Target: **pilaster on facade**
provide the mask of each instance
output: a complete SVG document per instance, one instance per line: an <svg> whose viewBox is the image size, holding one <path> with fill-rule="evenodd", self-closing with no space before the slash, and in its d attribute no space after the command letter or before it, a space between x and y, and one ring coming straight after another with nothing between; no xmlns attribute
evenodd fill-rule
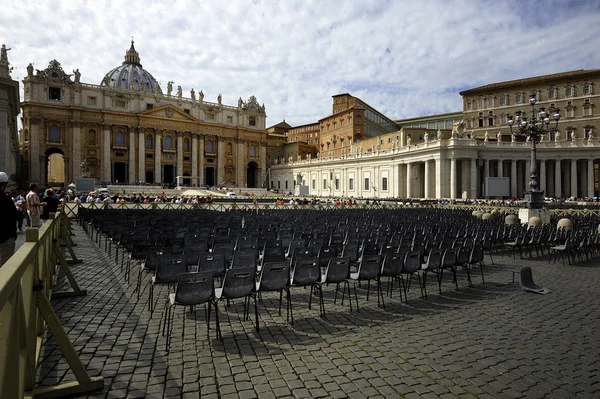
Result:
<svg viewBox="0 0 600 399"><path fill-rule="evenodd" d="M112 181L111 166L111 144L112 134L110 125L105 125L102 130L103 144L103 155L101 163L102 165L102 181Z"/></svg>
<svg viewBox="0 0 600 399"><path fill-rule="evenodd" d="M162 138L161 131L157 130L155 136L155 146L154 163L155 161L154 169L154 173L155 183L159 184L162 183Z"/></svg>
<svg viewBox="0 0 600 399"><path fill-rule="evenodd" d="M131 127L127 128L127 133L129 136L128 161L128 175L129 183L132 184L136 181L136 137L135 128ZM142 159L143 148L140 148L140 154L139 154Z"/></svg>
<svg viewBox="0 0 600 399"><path fill-rule="evenodd" d="M146 141L145 132L145 128L137 128L138 144L138 182L146 182L146 147L145 143Z"/></svg>

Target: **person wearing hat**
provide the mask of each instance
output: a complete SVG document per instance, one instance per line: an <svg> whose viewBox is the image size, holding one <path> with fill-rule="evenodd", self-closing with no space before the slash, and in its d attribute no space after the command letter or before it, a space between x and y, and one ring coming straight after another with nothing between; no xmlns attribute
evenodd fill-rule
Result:
<svg viewBox="0 0 600 399"><path fill-rule="evenodd" d="M0 223L0 267L2 267L14 253L17 234L17 221L18 217L16 208L10 196L5 193L8 183L8 175L4 172L0 172L0 215L2 215Z"/></svg>

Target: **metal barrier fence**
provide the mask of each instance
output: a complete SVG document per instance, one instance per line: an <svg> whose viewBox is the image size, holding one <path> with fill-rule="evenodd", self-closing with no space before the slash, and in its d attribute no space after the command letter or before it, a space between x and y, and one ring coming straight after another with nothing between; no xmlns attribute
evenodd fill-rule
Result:
<svg viewBox="0 0 600 399"><path fill-rule="evenodd" d="M60 213L37 229L26 229L26 241L0 269L0 398L45 398L58 397L95 390L103 387L103 377L90 377L84 367L51 305L50 300L53 296L58 297L85 295L86 291L79 289L68 265L82 262L74 254L69 221L64 213ZM36 385L37 370L46 327L52 334L75 375L77 381L40 389ZM60 265L73 290L68 292L53 292L58 264ZM71 258L67 260L63 255L60 246L66 247Z"/></svg>
<svg viewBox="0 0 600 399"><path fill-rule="evenodd" d="M512 206L492 205L487 204L473 205L442 205L438 204L432 205L417 205L385 204L371 205L373 204L345 205L326 204L312 205L299 205L295 204L291 205L287 204L281 205L260 203L256 204L248 203L234 203L192 204L164 203L126 203L122 204L88 203L73 203L63 203L63 212L70 218L77 218L79 209L148 209L171 210L204 209L218 211L243 210L289 209L324 210L347 209L388 209L427 208L489 212L494 210L502 212L505 214L518 214L520 208ZM550 215L554 217L573 215L585 216L592 215L600 215L600 209L566 209L559 208L555 209L549 209Z"/></svg>

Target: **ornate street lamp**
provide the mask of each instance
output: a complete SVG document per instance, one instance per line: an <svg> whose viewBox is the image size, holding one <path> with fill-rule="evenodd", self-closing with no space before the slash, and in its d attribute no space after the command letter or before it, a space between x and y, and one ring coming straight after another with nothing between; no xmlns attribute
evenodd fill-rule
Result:
<svg viewBox="0 0 600 399"><path fill-rule="evenodd" d="M544 107L535 110L536 99L535 94L532 94L529 100L531 107L531 116L529 119L520 111L516 112L516 117L508 116L508 125L512 134L524 136L531 142L531 161L529 187L529 191L525 191L525 199L530 209L539 209L543 207L544 203L544 192L539 189L539 184L536 151L536 141L543 135L555 133L558 129L558 122L560 118L560 113L558 109L555 109L553 114L546 111ZM516 130L512 129L516 122Z"/></svg>

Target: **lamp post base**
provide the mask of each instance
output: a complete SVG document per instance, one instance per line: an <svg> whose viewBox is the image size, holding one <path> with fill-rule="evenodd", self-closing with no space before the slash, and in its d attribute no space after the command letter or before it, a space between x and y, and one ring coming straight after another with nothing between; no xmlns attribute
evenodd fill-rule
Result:
<svg viewBox="0 0 600 399"><path fill-rule="evenodd" d="M521 224L525 224L529 222L532 217L539 217L542 224L550 224L550 213L548 209L523 208L519 208L519 214L518 214Z"/></svg>
<svg viewBox="0 0 600 399"><path fill-rule="evenodd" d="M524 193L524 198L527 203L528 208L535 209L539 209L543 208L545 203L544 200L545 199L544 195L544 191L535 190L537 191L530 190Z"/></svg>

